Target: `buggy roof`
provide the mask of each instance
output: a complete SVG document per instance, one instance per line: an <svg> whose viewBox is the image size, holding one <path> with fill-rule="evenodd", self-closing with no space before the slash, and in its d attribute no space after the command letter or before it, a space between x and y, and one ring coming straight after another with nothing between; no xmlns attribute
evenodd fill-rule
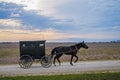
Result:
<svg viewBox="0 0 120 80"><path fill-rule="evenodd" d="M18 41L21 42L45 42L47 40L37 40L35 41Z"/></svg>

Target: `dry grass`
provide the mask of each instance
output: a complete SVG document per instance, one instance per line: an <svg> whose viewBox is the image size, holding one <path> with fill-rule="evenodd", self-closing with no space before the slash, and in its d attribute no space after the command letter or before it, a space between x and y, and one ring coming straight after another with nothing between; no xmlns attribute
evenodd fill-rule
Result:
<svg viewBox="0 0 120 80"><path fill-rule="evenodd" d="M120 43L87 43L87 44L89 47L89 49L81 49L78 53L79 61L94 60L113 60L120 59ZM19 44L17 43L14 43L10 44L0 44L0 64L6 64L17 63L19 59ZM72 43L47 43L46 46L46 54L50 54L51 51L54 47L59 46L68 46L74 44ZM60 58L62 62L63 61L68 61L70 60L70 56L66 55L64 55Z"/></svg>

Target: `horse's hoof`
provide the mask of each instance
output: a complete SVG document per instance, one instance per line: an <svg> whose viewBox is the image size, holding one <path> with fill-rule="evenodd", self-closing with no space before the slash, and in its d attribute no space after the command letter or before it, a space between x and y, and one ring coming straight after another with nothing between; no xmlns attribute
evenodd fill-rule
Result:
<svg viewBox="0 0 120 80"><path fill-rule="evenodd" d="M70 65L73 66L73 64Z"/></svg>
<svg viewBox="0 0 120 80"><path fill-rule="evenodd" d="M56 66L55 63L54 66Z"/></svg>

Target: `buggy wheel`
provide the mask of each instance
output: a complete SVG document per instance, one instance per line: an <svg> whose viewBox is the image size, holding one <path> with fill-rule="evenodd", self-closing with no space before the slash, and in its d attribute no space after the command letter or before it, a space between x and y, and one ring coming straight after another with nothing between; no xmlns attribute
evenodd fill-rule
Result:
<svg viewBox="0 0 120 80"><path fill-rule="evenodd" d="M48 67L52 66L51 57L50 55L46 55L48 56L44 56L42 57L40 63L41 61L41 65L45 68L49 68Z"/></svg>
<svg viewBox="0 0 120 80"><path fill-rule="evenodd" d="M20 57L19 63L20 67L26 69L30 68L33 62L32 56L31 58L29 55L24 55Z"/></svg>

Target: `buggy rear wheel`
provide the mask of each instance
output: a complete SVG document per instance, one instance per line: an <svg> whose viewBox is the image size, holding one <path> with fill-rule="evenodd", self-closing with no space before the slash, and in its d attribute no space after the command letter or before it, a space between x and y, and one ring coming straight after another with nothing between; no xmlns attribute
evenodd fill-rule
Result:
<svg viewBox="0 0 120 80"><path fill-rule="evenodd" d="M48 67L52 66L51 57L50 55L46 55L48 56L44 56L42 57L40 63L41 61L41 65L45 68L49 68Z"/></svg>
<svg viewBox="0 0 120 80"><path fill-rule="evenodd" d="M20 67L26 69L30 68L33 62L32 56L31 58L29 55L24 55L20 57L19 63Z"/></svg>

